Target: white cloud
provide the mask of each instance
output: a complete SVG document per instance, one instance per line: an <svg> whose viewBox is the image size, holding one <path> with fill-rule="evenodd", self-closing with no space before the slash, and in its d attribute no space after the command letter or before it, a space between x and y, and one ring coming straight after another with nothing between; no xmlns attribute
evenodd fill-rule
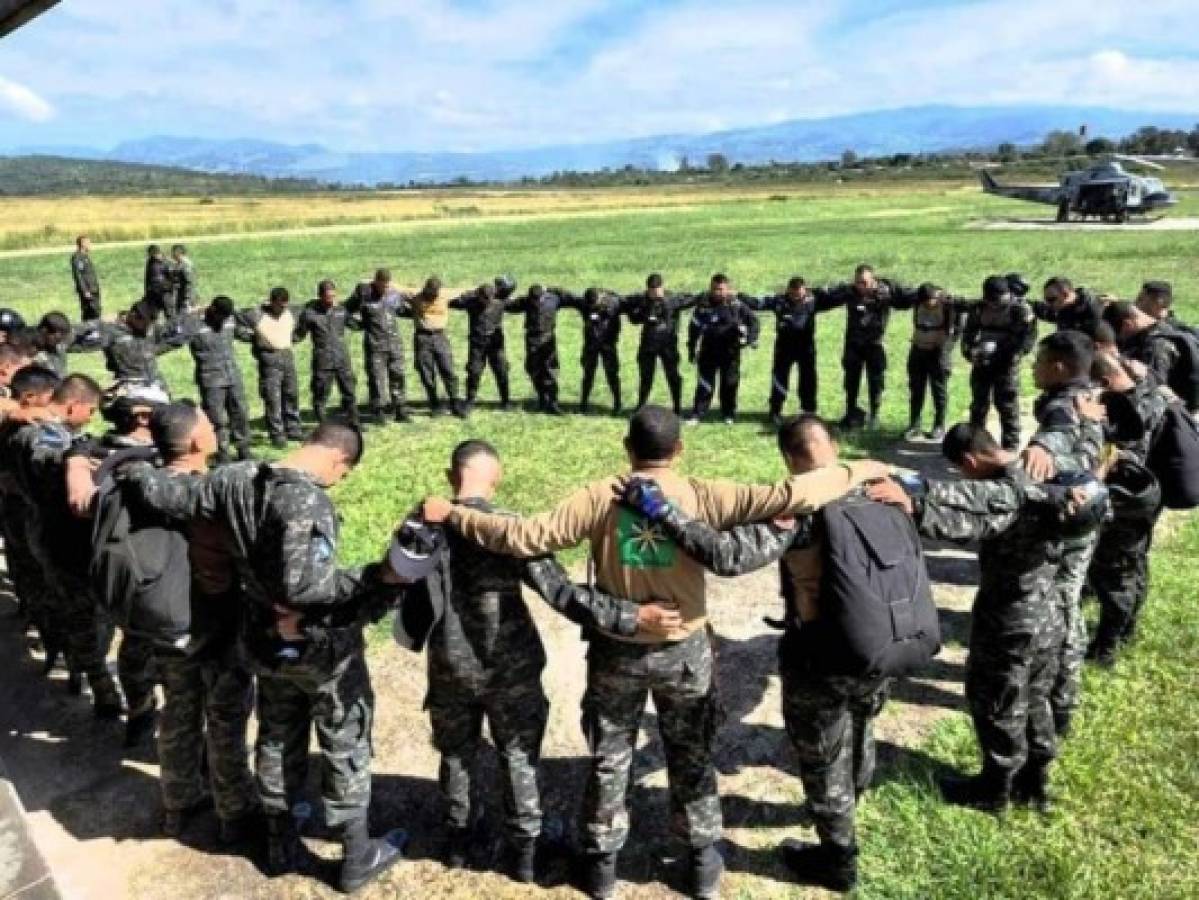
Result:
<svg viewBox="0 0 1199 900"><path fill-rule="evenodd" d="M0 110L6 111L18 117L34 123L48 122L56 114L52 105L28 87L0 76Z"/></svg>

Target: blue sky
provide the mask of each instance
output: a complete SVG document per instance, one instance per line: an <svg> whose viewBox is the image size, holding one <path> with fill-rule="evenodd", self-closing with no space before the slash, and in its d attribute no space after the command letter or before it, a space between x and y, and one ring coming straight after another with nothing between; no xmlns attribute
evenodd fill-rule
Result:
<svg viewBox="0 0 1199 900"><path fill-rule="evenodd" d="M1199 114L1199 44L1195 0L1053 0L932 0L928 2L673 0L399 0L68 0L0 43L0 148L55 145L109 147L123 140L161 134L316 143L347 150L475 150L585 142L673 132L701 132L882 108L931 103L1093 105Z"/></svg>

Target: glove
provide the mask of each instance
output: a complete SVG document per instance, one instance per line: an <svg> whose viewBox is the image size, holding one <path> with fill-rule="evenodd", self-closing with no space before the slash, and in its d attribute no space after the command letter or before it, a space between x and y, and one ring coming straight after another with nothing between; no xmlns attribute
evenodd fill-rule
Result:
<svg viewBox="0 0 1199 900"><path fill-rule="evenodd" d="M618 499L622 504L643 516L652 522L658 522L666 518L672 510L671 503L655 480L635 475L627 480Z"/></svg>

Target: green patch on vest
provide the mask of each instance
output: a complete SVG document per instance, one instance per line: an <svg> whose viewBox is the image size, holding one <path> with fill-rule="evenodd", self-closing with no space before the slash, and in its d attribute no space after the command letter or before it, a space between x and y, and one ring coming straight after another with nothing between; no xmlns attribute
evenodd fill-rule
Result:
<svg viewBox="0 0 1199 900"><path fill-rule="evenodd" d="M635 569L655 569L670 568L675 565L677 549L673 541L657 526L631 510L621 508L618 513L617 528L617 539L621 565Z"/></svg>

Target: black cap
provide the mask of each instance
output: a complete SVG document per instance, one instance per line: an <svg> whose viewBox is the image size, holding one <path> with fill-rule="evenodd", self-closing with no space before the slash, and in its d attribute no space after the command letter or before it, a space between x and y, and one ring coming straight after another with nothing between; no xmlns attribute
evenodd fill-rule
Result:
<svg viewBox="0 0 1199 900"><path fill-rule="evenodd" d="M25 327L25 320L17 311L10 308L0 308L0 331L6 332Z"/></svg>
<svg viewBox="0 0 1199 900"><path fill-rule="evenodd" d="M388 561L395 574L405 582L417 582L429 575L435 566L439 552L445 545L444 530L411 516L395 531L388 553Z"/></svg>

